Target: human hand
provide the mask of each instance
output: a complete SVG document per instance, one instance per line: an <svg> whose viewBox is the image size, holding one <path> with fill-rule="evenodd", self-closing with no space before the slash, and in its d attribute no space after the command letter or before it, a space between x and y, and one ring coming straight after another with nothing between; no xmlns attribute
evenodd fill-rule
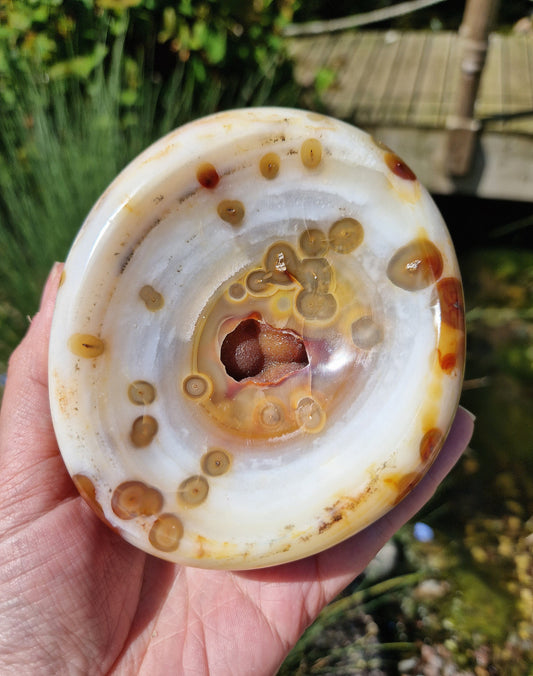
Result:
<svg viewBox="0 0 533 676"><path fill-rule="evenodd" d="M45 287L40 308L22 342L11 358L0 420L0 672L29 674L212 674L216 676L274 673L308 624L362 570L393 533L427 501L464 450L472 434L473 420L460 408L446 443L432 467L415 489L391 512L362 532L331 549L302 560L267 569L247 572L212 571L185 567L159 560L134 548L105 526L78 495L61 459L50 418L47 377L47 355L51 319L62 266L55 265Z"/></svg>

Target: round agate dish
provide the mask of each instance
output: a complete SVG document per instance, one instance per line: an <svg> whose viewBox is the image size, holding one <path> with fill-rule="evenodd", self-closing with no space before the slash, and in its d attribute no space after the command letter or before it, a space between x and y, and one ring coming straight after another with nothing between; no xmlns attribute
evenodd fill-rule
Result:
<svg viewBox="0 0 533 676"><path fill-rule="evenodd" d="M258 108L219 113L180 128L151 146L120 174L92 209L73 245L65 266L52 325L49 377L53 422L62 456L79 491L100 518L129 542L149 553L181 564L210 568L245 569L269 566L311 555L342 541L377 520L410 492L431 465L442 446L458 405L465 351L464 315L460 275L450 236L435 205L410 168L394 152L355 127L311 112L276 108Z"/></svg>

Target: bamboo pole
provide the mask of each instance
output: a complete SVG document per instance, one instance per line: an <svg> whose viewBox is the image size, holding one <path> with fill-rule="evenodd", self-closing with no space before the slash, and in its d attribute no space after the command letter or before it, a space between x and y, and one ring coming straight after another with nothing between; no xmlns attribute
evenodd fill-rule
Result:
<svg viewBox="0 0 533 676"><path fill-rule="evenodd" d="M457 176L464 176L469 172L474 154L477 135L481 127L480 122L474 118L475 103L488 48L489 33L497 12L499 0L467 0L461 26L459 30L461 55L460 62L461 71L452 114L448 119L446 125L448 131L446 165L449 174Z"/></svg>
<svg viewBox="0 0 533 676"><path fill-rule="evenodd" d="M299 24L288 24L282 31L283 37L291 37L323 34L352 29L388 20L408 14L446 1L447 0L408 0L399 4L341 18L322 21L312 21Z"/></svg>

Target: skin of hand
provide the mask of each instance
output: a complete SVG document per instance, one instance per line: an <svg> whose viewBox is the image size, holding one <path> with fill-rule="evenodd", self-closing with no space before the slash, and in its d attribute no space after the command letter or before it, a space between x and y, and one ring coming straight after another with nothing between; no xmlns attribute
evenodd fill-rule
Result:
<svg viewBox="0 0 533 676"><path fill-rule="evenodd" d="M78 495L60 457L51 421L48 398L47 356L51 319L62 266L55 265L44 289L40 308L24 339L11 357L0 417L0 672L4 674L144 674L229 675L274 674L305 628L314 620L321 609L358 575L394 532L422 507L459 458L473 432L473 417L460 408L445 445L427 475L398 506L366 530L331 549L299 561L257 571L235 572L195 569L165 562L135 549L104 525Z"/></svg>

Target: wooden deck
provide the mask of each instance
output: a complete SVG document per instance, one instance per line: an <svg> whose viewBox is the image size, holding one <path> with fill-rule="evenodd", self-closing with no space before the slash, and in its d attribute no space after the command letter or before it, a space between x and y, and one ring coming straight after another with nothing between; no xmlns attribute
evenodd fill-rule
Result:
<svg viewBox="0 0 533 676"><path fill-rule="evenodd" d="M446 122L452 114L460 73L461 39L455 32L350 31L328 35L291 39L288 48L294 60L296 80L306 88L313 88L318 74L325 71L335 80L320 97L325 112L353 123L372 132L403 155L432 191L444 193L457 191L477 194L481 196L533 201L533 35L491 35L487 59L476 104L475 116L483 125L470 175L460 179L449 177L444 169L443 155L446 138Z"/></svg>

